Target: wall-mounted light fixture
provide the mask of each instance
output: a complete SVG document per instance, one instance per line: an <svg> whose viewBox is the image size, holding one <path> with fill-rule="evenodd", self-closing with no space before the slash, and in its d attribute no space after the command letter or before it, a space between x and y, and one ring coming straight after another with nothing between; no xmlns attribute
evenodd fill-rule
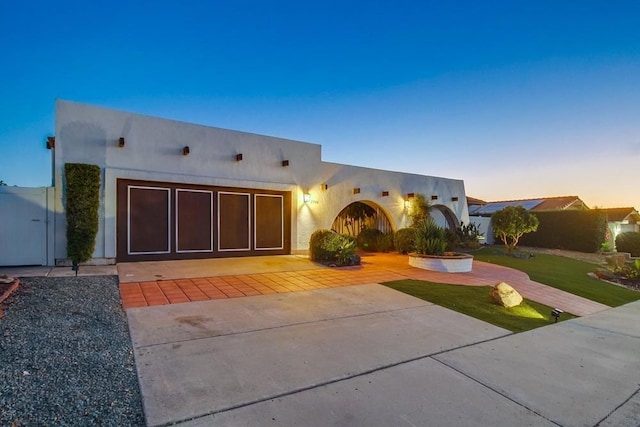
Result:
<svg viewBox="0 0 640 427"><path fill-rule="evenodd" d="M303 202L305 203L309 203L311 200L311 195L308 193L304 193L303 196Z"/></svg>
<svg viewBox="0 0 640 427"><path fill-rule="evenodd" d="M354 188L353 190L353 194L359 194L360 192L360 188Z"/></svg>
<svg viewBox="0 0 640 427"><path fill-rule="evenodd" d="M450 199L454 202L458 201L459 199L459 197L455 196Z"/></svg>
<svg viewBox="0 0 640 427"><path fill-rule="evenodd" d="M436 195L432 195L431 198L431 200L438 200L438 196Z"/></svg>
<svg viewBox="0 0 640 427"><path fill-rule="evenodd" d="M328 188L328 184L325 183L321 185L321 189L324 191L326 191Z"/></svg>
<svg viewBox="0 0 640 427"><path fill-rule="evenodd" d="M182 154L185 156L190 154L190 150L189 146L185 146L182 151Z"/></svg>
<svg viewBox="0 0 640 427"><path fill-rule="evenodd" d="M411 206L411 200L409 199L405 199L404 202L404 206L405 210L408 210Z"/></svg>
<svg viewBox="0 0 640 427"><path fill-rule="evenodd" d="M386 197L389 196L389 191L382 191L382 197Z"/></svg>
<svg viewBox="0 0 640 427"><path fill-rule="evenodd" d="M289 160L283 160L282 162L282 166L285 167L289 166Z"/></svg>
<svg viewBox="0 0 640 427"><path fill-rule="evenodd" d="M47 149L54 149L55 147L55 137L49 136L51 137L47 137L46 146Z"/></svg>
<svg viewBox="0 0 640 427"><path fill-rule="evenodd" d="M125 146L125 139L124 137L120 137L118 141L118 147L120 147L121 148Z"/></svg>
<svg viewBox="0 0 640 427"><path fill-rule="evenodd" d="M236 154L235 159L237 162L238 160L238 162L243 160L243 155L242 153L238 153L239 154Z"/></svg>

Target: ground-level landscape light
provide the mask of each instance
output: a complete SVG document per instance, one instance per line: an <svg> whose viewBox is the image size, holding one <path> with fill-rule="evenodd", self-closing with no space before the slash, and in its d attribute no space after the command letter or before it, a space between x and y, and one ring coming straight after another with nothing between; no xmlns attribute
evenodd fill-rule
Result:
<svg viewBox="0 0 640 427"><path fill-rule="evenodd" d="M557 323L559 317L564 311L558 308L554 308L551 312L551 315L555 318L555 322L553 323Z"/></svg>

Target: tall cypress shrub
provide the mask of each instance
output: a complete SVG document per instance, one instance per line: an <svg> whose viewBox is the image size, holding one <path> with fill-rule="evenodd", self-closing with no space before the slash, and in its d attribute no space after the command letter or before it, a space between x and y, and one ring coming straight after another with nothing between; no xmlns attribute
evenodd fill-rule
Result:
<svg viewBox="0 0 640 427"><path fill-rule="evenodd" d="M71 163L65 163L66 193L67 245L67 255L75 265L90 260L94 251L99 220L98 216L100 181L100 168L94 165Z"/></svg>

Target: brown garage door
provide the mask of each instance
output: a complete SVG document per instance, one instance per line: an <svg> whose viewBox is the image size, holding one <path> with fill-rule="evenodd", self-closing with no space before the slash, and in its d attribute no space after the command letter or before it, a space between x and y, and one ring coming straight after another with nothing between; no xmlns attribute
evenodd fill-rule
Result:
<svg viewBox="0 0 640 427"><path fill-rule="evenodd" d="M117 261L139 261L265 255L290 254L290 218L291 200L290 193L277 191L205 186L126 180L119 179L117 183Z"/></svg>

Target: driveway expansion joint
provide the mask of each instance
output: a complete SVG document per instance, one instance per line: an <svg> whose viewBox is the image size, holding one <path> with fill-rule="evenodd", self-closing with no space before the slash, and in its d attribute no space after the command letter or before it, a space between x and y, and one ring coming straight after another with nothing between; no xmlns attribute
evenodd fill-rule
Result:
<svg viewBox="0 0 640 427"><path fill-rule="evenodd" d="M500 390L482 382L474 377L458 369L435 357L432 357L433 360L469 379L483 387L495 393L512 402L517 405L522 407L534 414L555 425L562 427L564 425L560 423L548 418L521 402L500 391ZM470 345L461 347L454 349L455 350L466 347L476 345L471 343ZM441 353L446 353L453 350L447 351ZM496 340L494 339L490 340L487 341ZM498 339L503 337L499 337Z"/></svg>
<svg viewBox="0 0 640 427"><path fill-rule="evenodd" d="M637 395L640 395L640 388L639 388L633 393L625 400L613 410L595 424L594 427L596 427L600 425L605 421L612 415L626 404Z"/></svg>
<svg viewBox="0 0 640 427"><path fill-rule="evenodd" d="M456 350L481 344L497 340L514 334L510 332L504 335L463 345L453 348L410 358L369 369L320 382L278 393L269 396L240 403L208 412L195 416L162 424L154 425L151 427L166 427L200 419L266 402L312 390L334 384L365 376L391 368L422 360L431 359L448 367L458 372L459 371L434 358L436 356ZM521 404L496 391L500 395L536 414L547 420L546 418L532 410ZM460 373L487 388L491 389L473 378L461 372ZM550 420L554 425L562 426Z"/></svg>

